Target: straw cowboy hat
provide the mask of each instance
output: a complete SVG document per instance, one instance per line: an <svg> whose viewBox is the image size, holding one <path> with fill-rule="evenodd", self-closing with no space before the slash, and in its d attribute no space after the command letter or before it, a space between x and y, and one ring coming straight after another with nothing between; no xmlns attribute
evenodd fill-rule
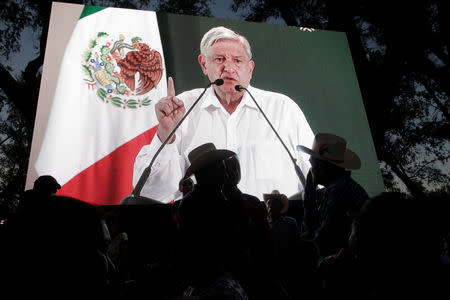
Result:
<svg viewBox="0 0 450 300"><path fill-rule="evenodd" d="M333 164L346 169L359 169L361 166L361 162L358 156L352 151L346 148L347 141L341 137L331 134L323 133L316 134L313 142L312 149L310 149L304 146L300 145L296 147L298 151L304 152L314 157Z"/></svg>
<svg viewBox="0 0 450 300"><path fill-rule="evenodd" d="M188 168L185 174L184 179L189 178L193 174L194 174L209 164L218 161L223 160L235 154L235 153L229 150L223 149L217 149L213 143L206 143L201 145L194 149L188 154L188 158L191 164Z"/></svg>
<svg viewBox="0 0 450 300"><path fill-rule="evenodd" d="M287 211L289 206L289 202L288 197L284 194L279 194L281 193L277 190L273 190L272 193L268 194L263 194L263 198L266 205L267 205L267 202L269 199L276 200L280 201L282 205L281 213L283 213Z"/></svg>

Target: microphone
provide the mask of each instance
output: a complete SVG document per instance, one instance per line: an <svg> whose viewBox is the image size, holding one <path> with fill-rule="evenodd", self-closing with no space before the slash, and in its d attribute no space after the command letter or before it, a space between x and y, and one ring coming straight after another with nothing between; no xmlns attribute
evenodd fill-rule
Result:
<svg viewBox="0 0 450 300"><path fill-rule="evenodd" d="M304 175L301 171L300 167L296 164L296 160L292 155L283 141L271 123L266 116L263 111L258 104L255 99L249 91L244 87L240 85L235 85L235 90L240 92L241 91L245 90L250 96L262 114L265 119L268 123L287 152L290 158L294 165L295 171L304 189L306 185L306 181Z"/></svg>
<svg viewBox="0 0 450 300"><path fill-rule="evenodd" d="M218 78L220 79L217 79L213 82L209 84L209 86L212 85L220 86L224 84L224 80L222 78Z"/></svg>
<svg viewBox="0 0 450 300"><path fill-rule="evenodd" d="M175 132L179 127L188 115L193 109L202 97L208 88L212 85L220 86L224 84L224 80L220 78L214 81L209 83L190 108L185 114L168 136L159 148L153 157L149 165L144 170L131 194L120 201L120 205L127 204L149 204L151 203L156 204L161 202L153 199L142 196L140 196L140 193L151 172L151 168L156 158L162 150L163 148L172 137Z"/></svg>

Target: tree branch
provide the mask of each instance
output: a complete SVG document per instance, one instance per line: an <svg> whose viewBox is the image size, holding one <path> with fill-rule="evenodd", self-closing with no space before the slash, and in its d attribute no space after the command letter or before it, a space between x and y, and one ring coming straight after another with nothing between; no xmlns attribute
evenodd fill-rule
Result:
<svg viewBox="0 0 450 300"><path fill-rule="evenodd" d="M389 163L385 161L387 163L388 163L391 168L391 169L399 178L405 185L414 197L423 195L423 189L420 184L419 184L405 173L402 172L400 168L401 168L401 164L395 164Z"/></svg>
<svg viewBox="0 0 450 300"><path fill-rule="evenodd" d="M13 136L8 136L8 137L1 141L0 144L1 145L11 138Z"/></svg>
<svg viewBox="0 0 450 300"><path fill-rule="evenodd" d="M386 164L390 166L392 172L402 181L413 196L419 196L423 195L423 188L420 183L416 182L415 180L411 178L403 168L401 163L399 161L395 156L393 152L389 147L389 144L384 146L389 149L384 149L380 154L380 160L384 161Z"/></svg>
<svg viewBox="0 0 450 300"><path fill-rule="evenodd" d="M5 95L9 98L10 98L15 94L16 94L19 87L19 85L17 81L11 74L4 66L0 64L0 89L2 89Z"/></svg>
<svg viewBox="0 0 450 300"><path fill-rule="evenodd" d="M430 161L421 166L418 170L411 175L411 177L416 177L416 175L426 167L426 166L435 162L438 161L450 159L450 155L448 156L447 156L443 158L437 158Z"/></svg>
<svg viewBox="0 0 450 300"><path fill-rule="evenodd" d="M422 76L420 76L416 75L416 79L417 78L419 83L425 88L427 92L430 96L433 101L437 106L447 120L449 123L450 121L450 115L447 108L445 106L436 96L431 87L424 79Z"/></svg>
<svg viewBox="0 0 450 300"><path fill-rule="evenodd" d="M423 68L423 72L429 76L434 79L434 80L438 85L441 90L445 93L447 97L450 97L450 88L448 84L450 81L450 74L448 68L437 68L432 61L430 61L427 57L423 57L422 62L420 66Z"/></svg>

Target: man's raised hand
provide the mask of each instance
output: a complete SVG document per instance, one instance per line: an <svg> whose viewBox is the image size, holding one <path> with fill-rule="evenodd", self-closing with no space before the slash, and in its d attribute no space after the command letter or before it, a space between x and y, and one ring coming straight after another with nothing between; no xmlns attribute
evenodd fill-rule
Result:
<svg viewBox="0 0 450 300"><path fill-rule="evenodd" d="M175 96L175 91L173 79L169 76L167 87L167 96L162 98L156 103L155 108L156 114L159 124L157 134L161 142L165 141L165 140L169 135L172 130L173 130L184 115L186 110L183 102ZM175 140L175 136L173 136L170 141L167 142L170 144Z"/></svg>

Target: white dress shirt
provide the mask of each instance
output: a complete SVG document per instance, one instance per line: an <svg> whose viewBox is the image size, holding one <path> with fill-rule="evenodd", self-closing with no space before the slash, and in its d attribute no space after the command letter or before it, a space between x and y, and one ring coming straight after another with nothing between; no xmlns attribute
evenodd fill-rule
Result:
<svg viewBox="0 0 450 300"><path fill-rule="evenodd" d="M281 143L249 95L245 93L240 103L232 114L228 113L220 103L211 86L197 105L191 112L175 133L176 137L174 142L165 146L159 154L152 167L151 173L142 190L141 195L166 203L182 197L178 189L178 185L189 165L188 155L190 151L202 144L210 142L214 143L217 149L226 149L236 152L239 158L241 169L241 180L238 186L243 193L251 194L262 200L262 195L276 189L288 197L303 190L302 186L295 171L292 161ZM304 145L309 147L313 144L314 135L302 111L293 100L282 94L262 90L249 86L249 90L288 148L305 176L310 166L309 155L296 151L296 145ZM143 171L148 165L162 143L156 134L151 143L143 147L137 156L134 164L133 185L136 185ZM194 89L176 96L184 102L187 111L204 89Z"/></svg>

